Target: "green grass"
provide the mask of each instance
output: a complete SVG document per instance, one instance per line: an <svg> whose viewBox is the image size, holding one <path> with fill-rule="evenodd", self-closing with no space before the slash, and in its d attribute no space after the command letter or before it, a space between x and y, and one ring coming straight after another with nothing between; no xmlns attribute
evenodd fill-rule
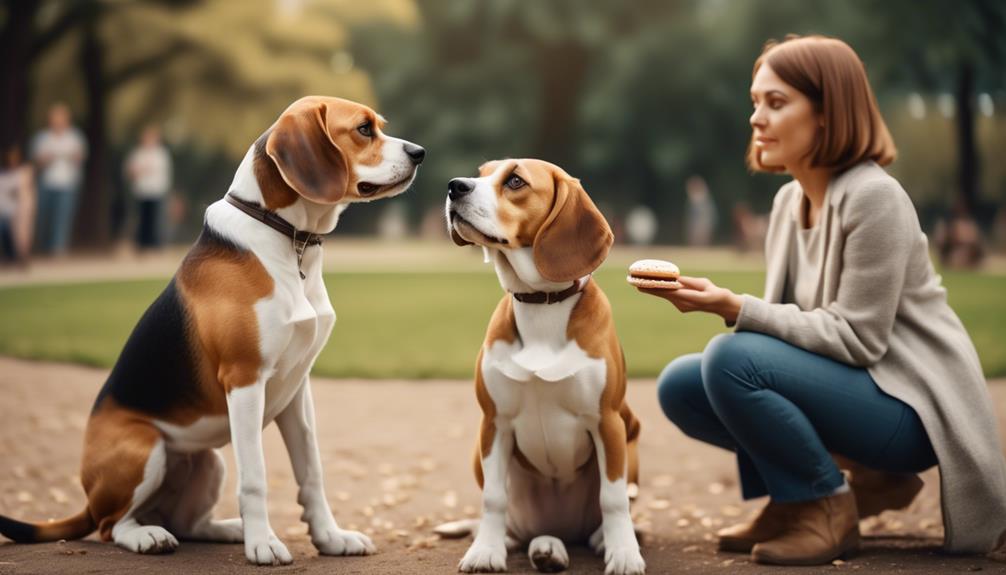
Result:
<svg viewBox="0 0 1006 575"><path fill-rule="evenodd" d="M362 273L330 274L325 278L338 318L333 335L316 363L315 374L334 377L397 378L470 377L488 320L502 292L493 273L487 268L484 273ZM4 288L0 292L0 354L29 358L74 362L111 368L134 323L166 284L166 280L158 280ZM680 314L666 301L639 294L624 282L624 271L605 269L596 276L612 303L618 330L626 355L630 377L654 377L669 360L683 353L700 351L712 335L726 330L719 318L706 314ZM1006 276L955 273L944 276L954 306L977 346L987 376L1006 376L1006 347L1000 342L1006 330ZM764 274L752 271L728 272L696 272L738 292L760 293Z"/></svg>

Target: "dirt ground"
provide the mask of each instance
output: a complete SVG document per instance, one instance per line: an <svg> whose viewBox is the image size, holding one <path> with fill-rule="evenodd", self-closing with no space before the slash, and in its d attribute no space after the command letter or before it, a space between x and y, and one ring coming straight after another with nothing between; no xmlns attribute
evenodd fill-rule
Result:
<svg viewBox="0 0 1006 575"><path fill-rule="evenodd" d="M271 522L275 531L288 545L296 561L288 567L258 568L246 563L241 546L183 543L175 553L163 556L139 556L90 537L86 540L34 545L0 544L0 574L59 573L241 573L245 572L399 574L453 573L469 541L438 540L430 528L441 521L476 515L480 496L471 472L470 459L479 415L470 384L456 381L376 381L319 379L313 382L328 495L340 525L370 532L380 551L376 555L362 558L320 557L309 542L296 500L296 487L284 447L274 425L265 432ZM744 518L764 502L740 502L732 455L687 438L664 420L655 401L653 380L632 381L628 399L644 425L641 443L642 486L633 513L647 531L643 549L649 573L766 573L773 569L752 564L745 555L717 553L713 533L722 526ZM82 434L91 404L107 373L102 370L0 358L0 513L35 521L71 515L85 504L77 474ZM980 557L947 556L939 552L942 531L938 500L938 475L930 470L923 493L906 512L890 512L862 524L865 545L860 553L836 565L798 569L802 573L1006 573L1006 565ZM582 547L571 549L571 573L603 573L603 561ZM231 471L216 517L237 516L234 475ZM1006 422L1006 381L990 385L1000 420ZM532 573L526 554L511 553L507 562L511 573ZM233 472L233 454L229 447L222 450Z"/></svg>

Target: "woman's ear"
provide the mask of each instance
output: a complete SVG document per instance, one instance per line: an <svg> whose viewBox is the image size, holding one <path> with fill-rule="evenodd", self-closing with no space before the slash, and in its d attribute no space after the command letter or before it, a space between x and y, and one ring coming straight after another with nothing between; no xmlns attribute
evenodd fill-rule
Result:
<svg viewBox="0 0 1006 575"><path fill-rule="evenodd" d="M605 259L613 242L613 234L607 222L585 191L578 180L563 173L555 173L553 177L555 189L555 200L552 210L537 233L533 245L533 256L536 267L545 279L556 282L563 282L577 279L594 271Z"/></svg>
<svg viewBox="0 0 1006 575"><path fill-rule="evenodd" d="M348 183L348 168L342 152L329 135L326 119L327 107L323 102L283 114L273 126L267 139L265 151L276 166L284 181L295 191L304 198L317 203L330 204L340 201L346 194Z"/></svg>

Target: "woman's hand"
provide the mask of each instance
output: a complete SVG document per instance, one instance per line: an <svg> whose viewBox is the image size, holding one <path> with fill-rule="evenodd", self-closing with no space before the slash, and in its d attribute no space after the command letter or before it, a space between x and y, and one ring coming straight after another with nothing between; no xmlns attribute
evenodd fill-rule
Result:
<svg viewBox="0 0 1006 575"><path fill-rule="evenodd" d="M660 297L669 301L680 311L684 313L695 311L701 311L720 315L729 325L735 323L742 304L742 298L728 289L719 287L706 278L696 278L681 276L678 280L683 287L676 289L636 288L641 292Z"/></svg>

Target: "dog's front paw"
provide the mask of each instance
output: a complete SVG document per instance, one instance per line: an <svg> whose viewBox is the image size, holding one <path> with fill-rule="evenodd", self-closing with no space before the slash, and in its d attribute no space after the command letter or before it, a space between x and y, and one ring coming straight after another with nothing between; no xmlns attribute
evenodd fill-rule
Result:
<svg viewBox="0 0 1006 575"><path fill-rule="evenodd" d="M321 554L326 555L369 555L376 552L376 547L368 536L357 531L345 530L333 526L312 533L312 542Z"/></svg>
<svg viewBox="0 0 1006 575"><path fill-rule="evenodd" d="M489 544L476 540L469 548L465 555L459 563L458 570L465 573L488 572L501 572L506 571L506 559L507 553L505 544L502 540L497 544Z"/></svg>
<svg viewBox="0 0 1006 575"><path fill-rule="evenodd" d="M643 575L645 572L645 563L637 546L620 546L609 548L605 554L605 575Z"/></svg>
<svg viewBox="0 0 1006 575"><path fill-rule="evenodd" d="M245 550L246 558L252 563L259 565L272 565L289 564L293 562L292 556L284 544L271 532L267 538L250 538L246 537L245 544Z"/></svg>

